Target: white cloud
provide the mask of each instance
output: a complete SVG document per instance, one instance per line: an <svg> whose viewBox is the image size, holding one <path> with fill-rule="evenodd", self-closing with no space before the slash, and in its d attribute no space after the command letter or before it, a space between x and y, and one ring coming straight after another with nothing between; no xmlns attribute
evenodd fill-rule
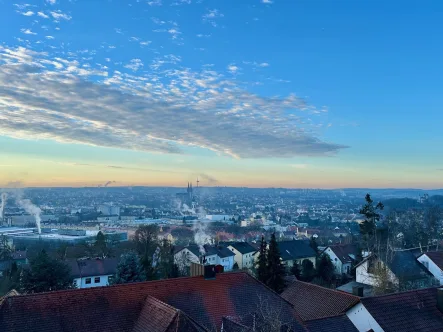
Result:
<svg viewBox="0 0 443 332"><path fill-rule="evenodd" d="M315 134L315 127L308 120L315 108L293 95L282 97L263 97L244 90L236 82L217 72L211 67L204 67L200 72L180 67L180 58L175 55L164 56L161 60L170 64L155 71L132 74L115 71L109 74L93 65L57 57L51 58L47 53L39 53L23 47L11 48L0 46L0 135L25 139L48 139L57 141L167 153L182 153L182 146L194 146L211 150L219 153L243 158L288 157L311 155L328 155L336 153L342 146L320 140Z"/></svg>
<svg viewBox="0 0 443 332"><path fill-rule="evenodd" d="M150 0L152 1L148 1L147 4L151 6L161 6L162 4L162 0Z"/></svg>
<svg viewBox="0 0 443 332"><path fill-rule="evenodd" d="M208 23L212 25L213 27L217 27L217 21L219 18L223 18L225 16L221 13L220 13L218 9L214 9L212 10L208 10L207 13L204 14L202 18L204 23Z"/></svg>
<svg viewBox="0 0 443 332"><path fill-rule="evenodd" d="M118 34L123 34L122 29L118 28L114 28L114 31Z"/></svg>
<svg viewBox="0 0 443 332"><path fill-rule="evenodd" d="M237 66L233 64L231 64L227 66L228 71L232 73L233 74L235 74L240 68Z"/></svg>
<svg viewBox="0 0 443 332"><path fill-rule="evenodd" d="M261 2L265 4L271 4L274 2L270 0L262 0Z"/></svg>
<svg viewBox="0 0 443 332"><path fill-rule="evenodd" d="M147 46L153 42L150 41L140 41L140 46Z"/></svg>
<svg viewBox="0 0 443 332"><path fill-rule="evenodd" d="M72 17L70 15L66 14L59 10L54 10L56 11L50 11L51 16L57 21L63 20L67 20L68 21L72 19Z"/></svg>
<svg viewBox="0 0 443 332"><path fill-rule="evenodd" d="M262 67L267 67L270 65L268 63L264 62L262 63L261 63L257 66Z"/></svg>
<svg viewBox="0 0 443 332"><path fill-rule="evenodd" d="M211 37L211 34L197 34L196 36L199 38L207 38Z"/></svg>
<svg viewBox="0 0 443 332"><path fill-rule="evenodd" d="M21 32L25 34L32 35L36 35L38 34L34 32L29 29L23 29L25 28L21 29Z"/></svg>
<svg viewBox="0 0 443 332"><path fill-rule="evenodd" d="M57 0L46 0L47 3L51 5L55 5L57 2Z"/></svg>
<svg viewBox="0 0 443 332"><path fill-rule="evenodd" d="M49 36L45 36L45 38L50 40L55 39L55 37L48 35Z"/></svg>
<svg viewBox="0 0 443 332"><path fill-rule="evenodd" d="M29 16L27 17L32 16L34 15L34 12L30 11L25 11L27 12L23 12L19 13L25 16Z"/></svg>
<svg viewBox="0 0 443 332"><path fill-rule="evenodd" d="M144 66L143 62L139 59L132 59L129 64L128 64L123 67L130 69L134 71L137 71Z"/></svg>
<svg viewBox="0 0 443 332"><path fill-rule="evenodd" d="M36 14L39 16L46 19L50 17L44 13L40 11Z"/></svg>
<svg viewBox="0 0 443 332"><path fill-rule="evenodd" d="M308 164L291 164L290 166L297 169L304 169L308 168Z"/></svg>

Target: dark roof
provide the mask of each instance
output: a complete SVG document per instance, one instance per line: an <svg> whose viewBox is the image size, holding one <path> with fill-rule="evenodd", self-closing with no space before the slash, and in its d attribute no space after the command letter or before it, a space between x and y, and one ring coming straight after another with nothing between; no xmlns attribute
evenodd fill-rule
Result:
<svg viewBox="0 0 443 332"><path fill-rule="evenodd" d="M116 269L119 261L117 258L107 258L103 259L97 259L75 260L66 260L67 265L71 268L71 275L73 278L77 278L95 276L108 275L112 275L116 273Z"/></svg>
<svg viewBox="0 0 443 332"><path fill-rule="evenodd" d="M437 288L422 289L374 297L362 298L361 301L365 307L385 332L412 332L419 331L424 332L439 331L443 331L443 314L437 309Z"/></svg>
<svg viewBox="0 0 443 332"><path fill-rule="evenodd" d="M199 324L211 330L220 328L223 316L244 316L258 309L259 298L272 307L278 308L284 317L298 317L290 304L264 285L246 273L242 272L218 274L215 279L206 280L201 276L154 281L84 289L80 289L14 296L5 301L0 308L0 330L12 332L18 331L37 332L74 331L78 332L113 331L129 332L133 330L148 296L152 296L163 302L180 310Z"/></svg>
<svg viewBox="0 0 443 332"><path fill-rule="evenodd" d="M439 268L443 270L443 252L439 252L433 251L431 252L427 252L425 253Z"/></svg>
<svg viewBox="0 0 443 332"><path fill-rule="evenodd" d="M151 296L148 296L132 331L136 332L195 332L205 331L207 330L200 326L189 317L181 311Z"/></svg>
<svg viewBox="0 0 443 332"><path fill-rule="evenodd" d="M355 260L355 257L357 252L357 248L355 245L351 244L342 244L340 245L332 245L328 247L334 252L334 253L342 263L348 263L353 261L351 260ZM354 258L351 257L353 254Z"/></svg>
<svg viewBox="0 0 443 332"><path fill-rule="evenodd" d="M346 314L341 315L329 317L308 321L306 324L310 332L358 332L358 330L349 319Z"/></svg>
<svg viewBox="0 0 443 332"><path fill-rule="evenodd" d="M373 286L354 281L352 281L335 288L339 291L345 292L351 294L352 294L353 290L353 287L363 287L363 296L365 297L372 296L373 294Z"/></svg>
<svg viewBox="0 0 443 332"><path fill-rule="evenodd" d="M238 251L243 255L243 254L252 253L256 252L256 248L247 242L234 242L230 243L227 243L227 245L229 245L236 249Z"/></svg>
<svg viewBox="0 0 443 332"><path fill-rule="evenodd" d="M230 257L235 256L235 253L234 253L230 250L228 248L220 247L222 248L218 248L218 256L221 258Z"/></svg>
<svg viewBox="0 0 443 332"><path fill-rule="evenodd" d="M316 285L300 281L294 281L281 295L282 297L294 305L294 307L297 312L304 321L339 315L345 312L360 301L359 297L346 293L326 288Z"/></svg>
<svg viewBox="0 0 443 332"><path fill-rule="evenodd" d="M223 317L223 332L243 332L266 331L276 331L275 323L281 324L280 328L280 332L289 332L287 331L296 332L298 331L303 332L307 330L294 320L290 321L284 321L282 318L279 323L273 319L278 318L278 312L275 310L268 310L266 309L263 311L252 313L242 317Z"/></svg>
<svg viewBox="0 0 443 332"><path fill-rule="evenodd" d="M308 241L298 240L292 240L290 241L285 241L277 242L280 252L283 261L292 260L311 257L315 257L316 255L315 251L310 247Z"/></svg>
<svg viewBox="0 0 443 332"><path fill-rule="evenodd" d="M190 245L182 247L176 247L174 254L175 254L186 248L187 249L193 254L198 257L201 255L199 246L195 244L190 244Z"/></svg>

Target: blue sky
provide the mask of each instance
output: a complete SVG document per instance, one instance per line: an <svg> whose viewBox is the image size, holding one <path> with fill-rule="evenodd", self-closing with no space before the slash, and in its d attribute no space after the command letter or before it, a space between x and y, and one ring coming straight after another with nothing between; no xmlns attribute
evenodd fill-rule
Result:
<svg viewBox="0 0 443 332"><path fill-rule="evenodd" d="M94 185L113 180L116 185L179 185L198 176L205 185L312 187L410 187L433 188L442 187L442 142L440 100L443 76L441 35L443 4L438 1L376 1L254 0L222 1L170 0L124 1L40 0L21 2L0 0L0 162L0 187L17 180L29 186Z"/></svg>

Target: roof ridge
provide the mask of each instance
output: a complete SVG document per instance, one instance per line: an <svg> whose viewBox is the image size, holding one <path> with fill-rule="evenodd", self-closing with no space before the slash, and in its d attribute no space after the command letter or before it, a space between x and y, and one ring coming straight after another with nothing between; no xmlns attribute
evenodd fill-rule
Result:
<svg viewBox="0 0 443 332"><path fill-rule="evenodd" d="M337 315L324 316L324 317L312 319L307 319L303 321L305 322L309 322L332 318L337 317L347 316L346 313L347 312L342 312L344 313L341 313Z"/></svg>
<svg viewBox="0 0 443 332"><path fill-rule="evenodd" d="M423 291L427 291L427 290L443 288L443 287L441 284L440 286L436 286L423 288L417 289L409 290L398 292L388 294L378 295L374 295L361 298L363 299L367 299L380 298L389 296L400 295L407 293L417 293Z"/></svg>
<svg viewBox="0 0 443 332"><path fill-rule="evenodd" d="M360 300L360 297L356 296L352 294L334 289L328 288L315 284L299 280L295 280L293 283L293 284L299 282L303 284L304 284L319 288L329 291L331 291L340 294Z"/></svg>

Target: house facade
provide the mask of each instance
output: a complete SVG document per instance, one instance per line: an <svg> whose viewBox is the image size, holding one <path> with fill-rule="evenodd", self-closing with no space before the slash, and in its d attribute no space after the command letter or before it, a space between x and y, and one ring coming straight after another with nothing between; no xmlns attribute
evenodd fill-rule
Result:
<svg viewBox="0 0 443 332"><path fill-rule="evenodd" d="M235 262L234 258L235 254L228 249L223 247L217 246L212 246L206 245L203 247L204 251L204 254L200 252L199 246L195 245L188 245L190 246L179 248L175 251L174 257L175 265L176 263L181 271L186 271L192 263L201 263L211 265L222 265L225 271L232 271Z"/></svg>
<svg viewBox="0 0 443 332"><path fill-rule="evenodd" d="M429 252L423 254L416 259L439 281L440 285L443 285L443 252Z"/></svg>
<svg viewBox="0 0 443 332"><path fill-rule="evenodd" d="M90 288L95 287L108 286L116 272L118 263L118 259L114 258L107 258L103 259L95 259L73 260L68 260L67 263L71 270L71 275L76 286L76 288Z"/></svg>
<svg viewBox="0 0 443 332"><path fill-rule="evenodd" d="M340 275L343 274L350 274L351 270L352 262L356 259L356 254L357 248L353 245L332 245L334 246L329 246L325 249L323 253L329 256L334 266L335 273Z"/></svg>
<svg viewBox="0 0 443 332"><path fill-rule="evenodd" d="M247 242L236 242L234 243L227 244L227 248L233 252L235 256L234 257L235 263L237 263L239 269L253 269L255 259L254 254L257 250Z"/></svg>

